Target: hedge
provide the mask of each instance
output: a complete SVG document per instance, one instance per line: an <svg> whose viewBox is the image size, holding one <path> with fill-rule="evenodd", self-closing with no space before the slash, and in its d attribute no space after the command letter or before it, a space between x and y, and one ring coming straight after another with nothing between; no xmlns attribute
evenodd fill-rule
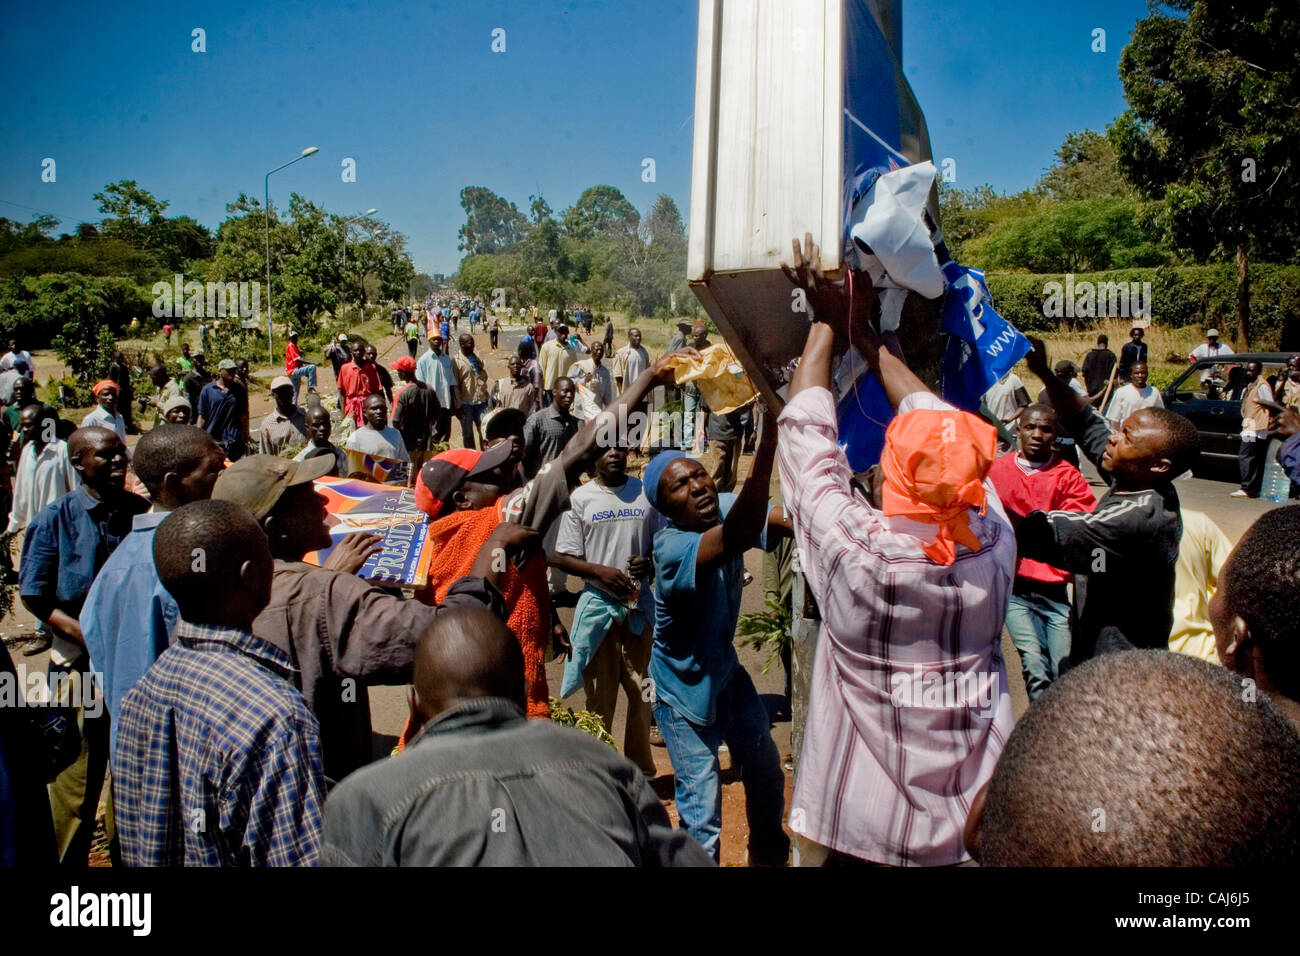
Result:
<svg viewBox="0 0 1300 956"><path fill-rule="evenodd" d="M1236 276L1233 262L1200 266L1168 266L1073 274L1076 299L1080 283L1150 283L1150 304L1152 322L1169 327L1219 327L1231 341L1236 331ZM1300 266L1260 264L1249 267L1252 348L1257 350L1300 349ZM1067 283L1065 274L989 273L986 278L997 312L1022 331L1047 332L1062 328L1085 329L1098 325L1097 317L1054 318L1044 315L1048 282Z"/></svg>

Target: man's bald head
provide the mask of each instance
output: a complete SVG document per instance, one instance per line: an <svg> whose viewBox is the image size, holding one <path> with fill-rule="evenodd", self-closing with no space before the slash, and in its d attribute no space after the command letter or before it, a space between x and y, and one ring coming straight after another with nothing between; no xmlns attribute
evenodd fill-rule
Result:
<svg viewBox="0 0 1300 956"><path fill-rule="evenodd" d="M94 426L80 428L73 432L68 441L69 456L84 485L98 495L112 494L122 491L129 462L126 446L114 429Z"/></svg>
<svg viewBox="0 0 1300 956"><path fill-rule="evenodd" d="M1249 692L1239 675L1190 657L1157 649L1104 654L1073 669L1033 704L1015 728L967 827L967 839L982 866L1230 866L1297 863L1300 853L1300 736L1265 694Z"/></svg>
<svg viewBox="0 0 1300 956"><path fill-rule="evenodd" d="M121 441L114 430L100 426L88 426L76 429L68 438L68 444L69 456L74 462L78 460L88 451L99 448L102 444Z"/></svg>
<svg viewBox="0 0 1300 956"><path fill-rule="evenodd" d="M500 697L516 702L522 710L526 704L524 661L518 638L504 622L485 608L457 608L440 612L421 638L415 654L414 679L418 710L426 722L459 701L487 697Z"/></svg>

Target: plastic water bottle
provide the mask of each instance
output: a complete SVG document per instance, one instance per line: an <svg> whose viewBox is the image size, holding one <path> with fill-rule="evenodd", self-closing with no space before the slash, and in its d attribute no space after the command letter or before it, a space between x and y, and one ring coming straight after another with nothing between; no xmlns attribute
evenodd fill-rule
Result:
<svg viewBox="0 0 1300 956"><path fill-rule="evenodd" d="M1266 459L1266 463L1261 492L1261 497L1274 503L1282 504L1287 502L1290 490L1290 478L1278 460L1277 455L1281 444L1278 439L1274 439L1269 442Z"/></svg>

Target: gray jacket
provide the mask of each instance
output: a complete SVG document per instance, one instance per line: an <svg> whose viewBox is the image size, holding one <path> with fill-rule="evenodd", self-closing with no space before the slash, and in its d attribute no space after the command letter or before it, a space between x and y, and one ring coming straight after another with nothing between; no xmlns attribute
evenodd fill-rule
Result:
<svg viewBox="0 0 1300 956"><path fill-rule="evenodd" d="M356 772L336 786L325 803L322 866L565 866L712 866L712 858L684 831L672 829L667 813L637 767L604 744L578 730L559 727L547 721L528 721L517 704L502 698L483 698L458 704L438 715L404 753Z"/></svg>

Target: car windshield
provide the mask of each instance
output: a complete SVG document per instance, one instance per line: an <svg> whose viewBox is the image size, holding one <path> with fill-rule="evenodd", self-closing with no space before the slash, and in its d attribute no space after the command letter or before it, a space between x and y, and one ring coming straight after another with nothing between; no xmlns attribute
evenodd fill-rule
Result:
<svg viewBox="0 0 1300 956"><path fill-rule="evenodd" d="M1180 401L1240 401L1248 384L1245 362L1201 362L1186 372L1175 384L1172 389L1174 399ZM1284 364L1279 361L1262 362L1264 376L1276 390L1285 376Z"/></svg>

